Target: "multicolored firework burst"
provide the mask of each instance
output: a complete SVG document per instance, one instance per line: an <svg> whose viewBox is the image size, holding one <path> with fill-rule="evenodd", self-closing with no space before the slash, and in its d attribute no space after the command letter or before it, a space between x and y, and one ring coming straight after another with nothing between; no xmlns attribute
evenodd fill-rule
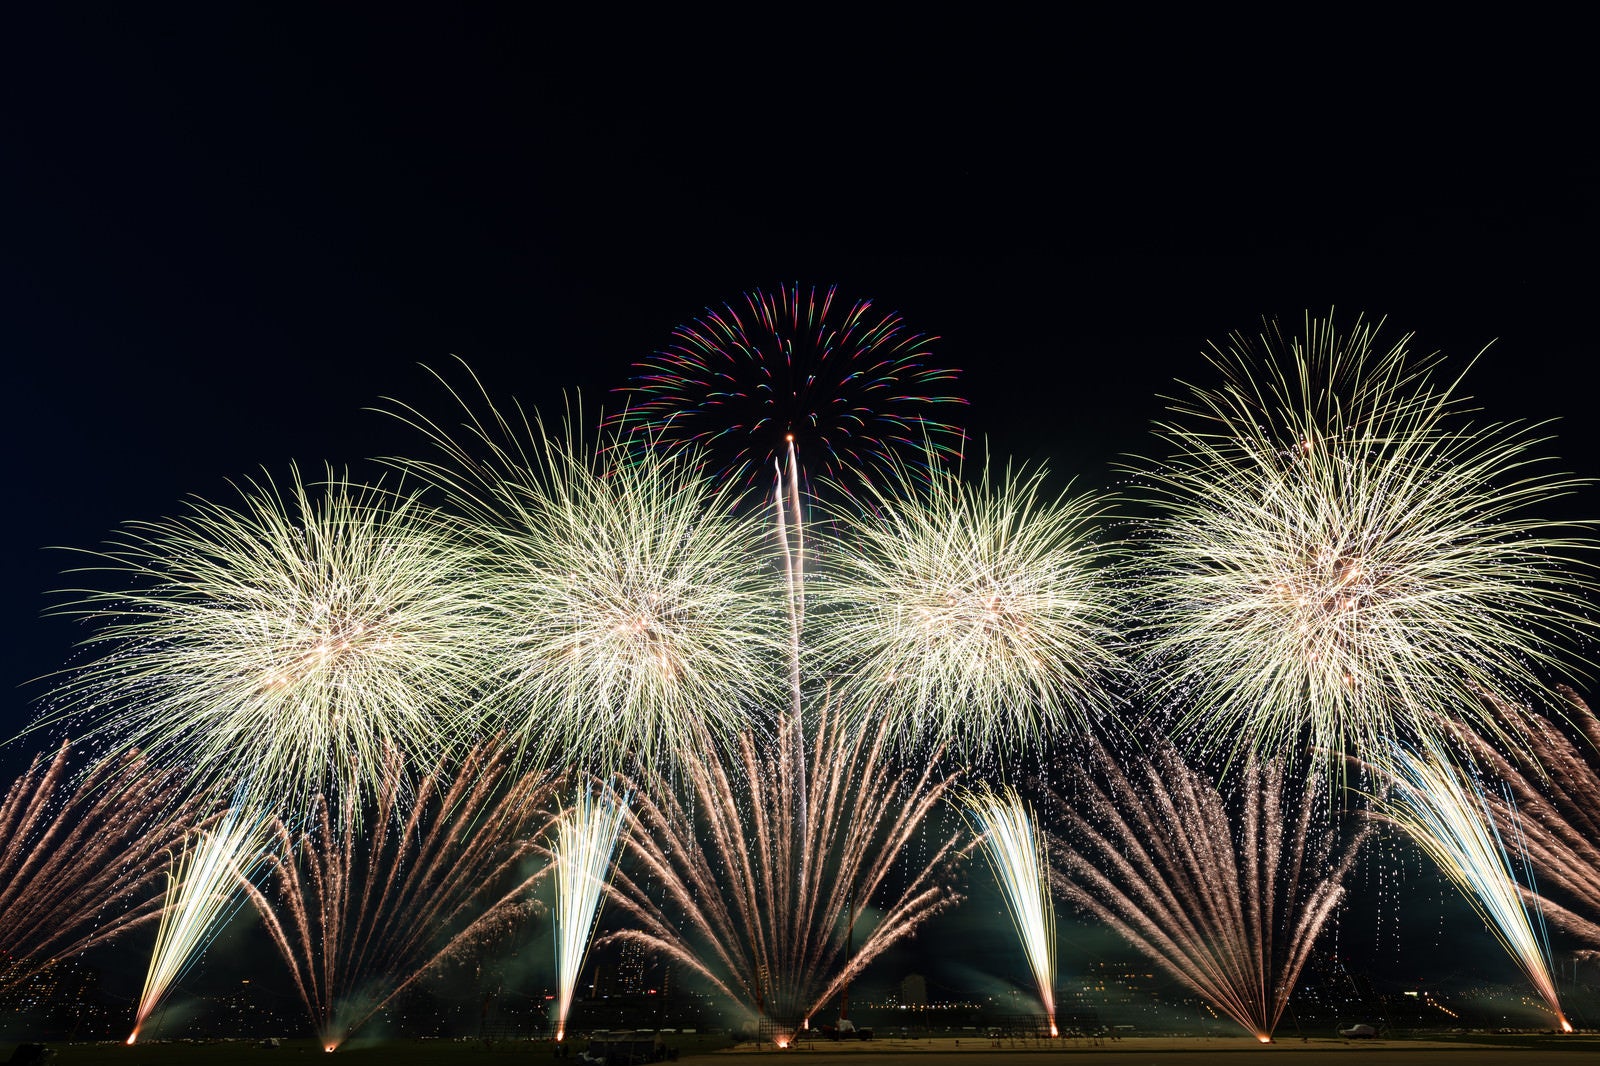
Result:
<svg viewBox="0 0 1600 1066"><path fill-rule="evenodd" d="M175 861L169 879L155 945L136 1012L135 1024L125 1043L134 1045L147 1019L243 900L238 886L249 881L264 858L266 819L241 807L233 807L207 827L200 829Z"/></svg>
<svg viewBox="0 0 1600 1066"><path fill-rule="evenodd" d="M48 763L39 755L0 800L0 993L24 981L48 961L73 956L161 916L163 904L158 884L171 850L180 845L194 820L194 804L178 802L174 780L151 769L145 759L131 754L96 767L66 796L70 745L64 742Z"/></svg>
<svg viewBox="0 0 1600 1066"><path fill-rule="evenodd" d="M902 459L921 457L927 449L939 457L959 456L965 434L940 418L944 410L966 401L938 391L951 385L959 374L932 361L930 344L937 339L908 331L899 315L875 312L870 299L846 305L833 286L822 292L796 284L773 291L753 290L673 331L673 343L641 363L630 387L631 406L612 420L633 439L653 446L691 445L698 458L749 495L759 495L790 441L833 482L851 484L889 473Z"/></svg>
<svg viewBox="0 0 1600 1066"><path fill-rule="evenodd" d="M539 420L497 410L478 385L481 404L454 393L467 420L456 437L408 407L400 415L425 433L442 452L439 461L393 460L441 487L478 530L480 561L473 588L493 614L495 667L489 677L487 711L540 764L589 764L607 772L629 759L673 758L709 737L725 740L751 721L752 709L773 705L772 665L783 643L759 519L737 516L725 484L695 473L686 460L652 453L628 458L619 449L586 441L570 420L563 434L552 437Z"/></svg>
<svg viewBox="0 0 1600 1066"><path fill-rule="evenodd" d="M1573 1031L1562 1010L1550 965L1550 950L1540 913L1525 897L1534 893L1532 884L1525 891L1512 866L1513 853L1526 871L1528 864L1519 817L1509 793L1502 796L1500 819L1478 784L1469 774L1456 767L1445 747L1435 737L1426 737L1421 751L1396 745L1376 765L1391 789L1373 798L1373 814L1403 830L1429 856L1466 897L1530 981L1565 1033Z"/></svg>
<svg viewBox="0 0 1600 1066"><path fill-rule="evenodd" d="M616 794L608 788L598 792L585 787L579 794L575 806L558 818L552 860L556 873L557 905L554 917L558 982L556 1041L564 1040L574 989L593 936L602 898L610 881L617 841L625 819L629 796Z"/></svg>
<svg viewBox="0 0 1600 1066"><path fill-rule="evenodd" d="M334 1050L377 1011L435 967L495 929L532 913L532 889L549 870L542 860L530 871L524 867L542 852L533 839L549 824L553 785L540 773L510 774L511 753L494 741L473 747L456 766L448 786L424 777L413 796L406 796L400 762L391 756L368 818L350 810L349 798L337 810L319 796L305 830L293 833L280 819L273 829L276 844L265 859L270 892L247 881L244 888L291 972L296 988L326 1050Z"/></svg>
<svg viewBox="0 0 1600 1066"><path fill-rule="evenodd" d="M783 1042L879 955L958 900L940 877L960 837L951 836L894 883L890 877L945 794L949 782L934 779L931 765L917 776L888 761L889 725L857 732L824 714L809 750L794 750L795 732L783 729L769 747L745 734L731 760L712 752L683 766L694 802L680 802L666 779L654 778L637 795L625 847L639 868L618 871L612 894L632 925L605 938L605 942L634 942L677 961L707 980L721 994L745 1006ZM870 930L855 929L859 907L879 908Z"/></svg>
<svg viewBox="0 0 1600 1066"><path fill-rule="evenodd" d="M1110 548L1094 539L1102 502L1092 496L1043 496L1044 471L1008 472L996 482L985 473L977 483L963 482L956 469L934 462L922 477L895 463L893 480L860 493L860 510L839 509L823 546L829 564L813 595L827 619L816 642L846 714L887 718L905 747L950 747L969 755L1030 749L1055 730L1081 723L1111 706L1105 683L1119 670L1119 595L1109 573Z"/></svg>
<svg viewBox="0 0 1600 1066"><path fill-rule="evenodd" d="M1052 1037L1058 1036L1054 997L1056 935L1047 846L1031 811L1014 789L998 791L986 786L964 792L960 797L961 808L975 830L1004 896L1015 927L1031 966Z"/></svg>
<svg viewBox="0 0 1600 1066"><path fill-rule="evenodd" d="M1140 758L1129 772L1097 741L1084 764L1098 768L1102 777L1074 773L1074 794L1057 798L1069 832L1054 841L1055 885L1067 899L1114 930L1200 997L1267 1044L1318 936L1344 896L1343 883L1371 826L1360 827L1341 848L1331 827L1318 822L1330 816L1325 775L1312 772L1302 779L1291 778L1281 760L1263 764L1251 756L1235 780L1231 799L1164 743L1151 758Z"/></svg>
<svg viewBox="0 0 1600 1066"><path fill-rule="evenodd" d="M1209 355L1224 384L1194 389L1157 433L1175 450L1169 461L1145 474L1162 517L1150 527L1141 605L1148 642L1145 674L1152 704L1180 706L1201 744L1279 753L1308 742L1331 759L1430 731L1439 711L1480 706L1479 690L1534 692L1539 668L1558 667L1559 642L1591 628L1581 594L1594 585L1581 551L1595 547L1528 513L1584 482L1544 470L1535 426L1466 423L1457 380L1436 381L1443 361L1412 356L1409 334L1385 350L1377 342L1378 326L1358 320L1348 335L1308 316L1303 337L1285 338L1274 322L1257 341L1238 334Z"/></svg>
<svg viewBox="0 0 1600 1066"><path fill-rule="evenodd" d="M221 787L242 776L250 803L294 811L321 789L371 789L382 778L386 751L396 749L416 765L433 767L452 744L453 720L476 703L475 686L489 670L484 610L469 594L471 565L456 524L409 496L363 487L329 473L327 484L313 488L294 469L286 491L268 479L246 483L235 506L195 500L187 517L129 525L127 538L101 553L101 570L132 583L129 589L83 591L82 598L60 609L99 626L88 643L105 651L55 690L60 714L81 714L94 723L88 737L125 748L140 747L153 764L183 768L197 793Z"/></svg>

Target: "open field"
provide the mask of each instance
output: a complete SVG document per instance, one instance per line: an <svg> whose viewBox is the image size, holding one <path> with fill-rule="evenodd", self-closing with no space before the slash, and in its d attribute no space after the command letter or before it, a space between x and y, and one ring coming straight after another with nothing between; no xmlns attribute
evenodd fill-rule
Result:
<svg viewBox="0 0 1600 1066"><path fill-rule="evenodd" d="M802 1044L789 1051L748 1044L726 1047L722 1037L681 1038L676 1042L682 1061L694 1060L706 1066L740 1066L761 1063L771 1066L785 1058L799 1058L819 1066L899 1066L904 1063L943 1066L1011 1060L1023 1066L1143 1066L1220 1066L1246 1058L1261 1064L1297 1062L1305 1066L1489 1066L1505 1062L1600 1061L1600 1033L1571 1036L1466 1034L1428 1038L1348 1041L1334 1038L1292 1039L1265 1047L1247 1038L1131 1037L1096 1045L1088 1041L1034 1042L957 1038ZM322 1054L311 1041L287 1041L277 1049L263 1049L253 1041L203 1043L147 1043L130 1048L117 1043L54 1044L53 1066L144 1066L157 1063L178 1066L300 1060ZM557 1057L548 1041L434 1041L359 1042L337 1053L341 1060L374 1066L460 1062L565 1064L579 1061L574 1057ZM13 1045L0 1044L0 1063L12 1054Z"/></svg>

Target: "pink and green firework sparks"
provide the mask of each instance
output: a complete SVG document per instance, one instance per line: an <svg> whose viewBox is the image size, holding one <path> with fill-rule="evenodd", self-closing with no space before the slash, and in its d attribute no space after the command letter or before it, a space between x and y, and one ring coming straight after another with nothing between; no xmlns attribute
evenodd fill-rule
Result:
<svg viewBox="0 0 1600 1066"><path fill-rule="evenodd" d="M759 493L791 440L816 474L847 483L871 481L901 457L914 460L930 449L937 456L959 456L965 433L946 419L948 410L966 401L946 392L959 373L935 362L930 347L937 338L911 331L897 313L876 311L871 300L843 301L834 286L821 291L796 284L770 291L756 289L673 330L672 343L639 363L629 387L630 407L613 419L635 438L667 446L693 445L747 495Z"/></svg>

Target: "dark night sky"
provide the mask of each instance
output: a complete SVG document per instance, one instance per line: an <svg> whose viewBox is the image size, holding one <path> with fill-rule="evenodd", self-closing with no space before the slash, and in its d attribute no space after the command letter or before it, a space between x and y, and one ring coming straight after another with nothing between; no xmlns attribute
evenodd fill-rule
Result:
<svg viewBox="0 0 1600 1066"><path fill-rule="evenodd" d="M1498 338L1468 381L1493 418L1559 418L1553 450L1576 472L1600 476L1600 435L1589 412L1599 179L1582 89L1553 55L1531 76L1476 51L1519 47L1497 28L1478 43L1385 39L1395 27L1352 27L1314 52L1288 27L1257 26L1248 41L1225 26L1149 26L921 25L827 14L776 27L633 25L568 25L443 8L423 17L316 11L315 18L240 3L182 15L80 8L6 17L0 145L0 348L9 367L5 427L11 497L4 555L5 735L30 718L35 678L67 660L73 626L39 618L63 561L45 545L95 546L120 521L175 513L184 495L223 496L228 478L297 461L347 463L407 448L409 432L365 408L386 395L425 403L436 396L419 366L465 357L497 392L549 407L572 385L596 402L679 323L749 288L801 280L872 298L933 334L973 402L968 424L1000 454L1042 459L1086 485L1111 485L1118 456L1151 448L1147 429L1173 376L1197 372L1201 344L1268 315L1366 311L1463 360ZM1592 492L1565 513L1594 514Z"/></svg>

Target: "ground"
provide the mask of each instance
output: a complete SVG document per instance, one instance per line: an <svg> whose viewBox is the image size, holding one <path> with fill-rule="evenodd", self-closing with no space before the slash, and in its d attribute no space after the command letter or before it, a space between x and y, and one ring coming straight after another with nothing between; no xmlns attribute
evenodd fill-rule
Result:
<svg viewBox="0 0 1600 1066"><path fill-rule="evenodd" d="M798 1058L817 1066L902 1066L957 1066L1008 1059L1021 1066L1221 1066L1247 1057L1260 1064L1295 1062L1308 1066L1492 1066L1508 1062L1582 1061L1600 1059L1600 1033L1563 1037L1541 1034L1469 1035L1387 1040L1291 1039L1264 1047L1247 1038L1133 1037L1097 1044L1087 1041L1031 1042L966 1038L890 1039L848 1044L817 1043L786 1050L749 1044L717 1048L710 1037L695 1043L680 1037L681 1061L697 1061L703 1066L775 1066L785 1058ZM310 1041L288 1041L276 1049L261 1049L255 1041L206 1043L149 1043L130 1048L117 1043L56 1044L51 1066L144 1066L157 1063L178 1066L303 1059L320 1053ZM545 1041L392 1041L352 1047L338 1052L341 1061L382 1066L447 1062L519 1062L538 1065L576 1064L577 1058L558 1058ZM0 1044L0 1062L11 1055L14 1045Z"/></svg>

